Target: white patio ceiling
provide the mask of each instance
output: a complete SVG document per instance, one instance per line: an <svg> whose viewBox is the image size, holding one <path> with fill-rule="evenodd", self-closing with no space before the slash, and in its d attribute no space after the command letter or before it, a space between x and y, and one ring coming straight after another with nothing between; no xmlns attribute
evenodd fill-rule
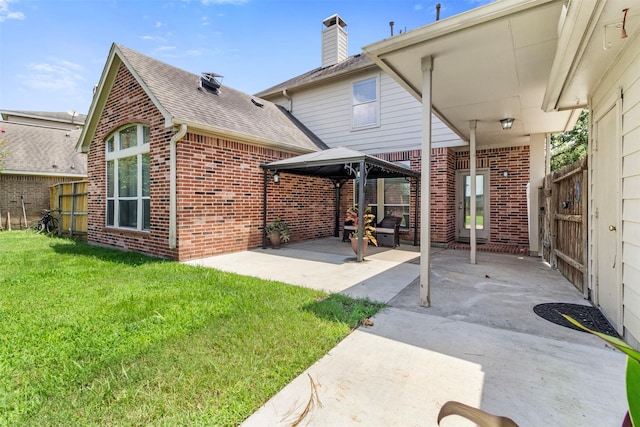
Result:
<svg viewBox="0 0 640 427"><path fill-rule="evenodd" d="M469 120L477 120L477 142L479 146L504 144L513 145L528 144L530 134L564 131L572 127L578 115L572 111L546 113L541 109L558 42L558 26L564 2L549 0L502 0L362 48L367 55L395 78L417 98L421 100L422 76L421 59L430 55L433 59L433 83L432 104L435 113L465 140L469 140ZM499 120L508 117L516 119L511 131L502 131Z"/></svg>

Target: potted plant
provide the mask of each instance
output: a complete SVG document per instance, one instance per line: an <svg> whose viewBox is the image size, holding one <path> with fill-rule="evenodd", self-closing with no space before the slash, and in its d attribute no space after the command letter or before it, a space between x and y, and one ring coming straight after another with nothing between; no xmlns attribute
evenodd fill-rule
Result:
<svg viewBox="0 0 640 427"><path fill-rule="evenodd" d="M265 229L265 233L270 240L272 244L274 249L279 249L282 242L288 242L290 238L290 234L288 226L286 222L282 218L278 217L276 220L268 224Z"/></svg>
<svg viewBox="0 0 640 427"><path fill-rule="evenodd" d="M371 207L366 207L363 216L364 227L363 230L363 254L365 253L369 242L377 246L377 241L374 234L376 230L375 223L375 215L371 214ZM358 229L358 207L352 207L347 210L346 218L346 222L354 224L355 229L351 235L351 243L353 251L357 254L357 244L359 230Z"/></svg>

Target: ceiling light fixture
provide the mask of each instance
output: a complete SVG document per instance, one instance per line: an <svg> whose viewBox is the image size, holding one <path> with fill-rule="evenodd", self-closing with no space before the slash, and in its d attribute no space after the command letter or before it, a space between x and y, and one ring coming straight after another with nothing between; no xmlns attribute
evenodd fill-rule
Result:
<svg viewBox="0 0 640 427"><path fill-rule="evenodd" d="M501 119L500 122L503 130L508 130L512 128L515 118L505 118L505 119Z"/></svg>

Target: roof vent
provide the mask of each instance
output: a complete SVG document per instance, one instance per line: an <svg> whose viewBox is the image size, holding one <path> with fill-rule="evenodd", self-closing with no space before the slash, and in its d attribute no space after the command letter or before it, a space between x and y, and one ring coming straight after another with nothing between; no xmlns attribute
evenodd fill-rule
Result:
<svg viewBox="0 0 640 427"><path fill-rule="evenodd" d="M223 76L213 73L202 73L200 81L202 87L215 93L215 94L219 94Z"/></svg>

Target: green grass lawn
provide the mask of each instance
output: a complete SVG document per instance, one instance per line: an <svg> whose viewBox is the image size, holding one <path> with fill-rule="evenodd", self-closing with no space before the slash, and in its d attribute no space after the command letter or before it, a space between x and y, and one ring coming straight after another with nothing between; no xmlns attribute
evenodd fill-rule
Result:
<svg viewBox="0 0 640 427"><path fill-rule="evenodd" d="M293 286L148 257L30 233L13 231L0 233L0 425L78 426L181 425L232 426L239 424L269 398L333 347L364 319L382 308L365 300L356 300Z"/></svg>

